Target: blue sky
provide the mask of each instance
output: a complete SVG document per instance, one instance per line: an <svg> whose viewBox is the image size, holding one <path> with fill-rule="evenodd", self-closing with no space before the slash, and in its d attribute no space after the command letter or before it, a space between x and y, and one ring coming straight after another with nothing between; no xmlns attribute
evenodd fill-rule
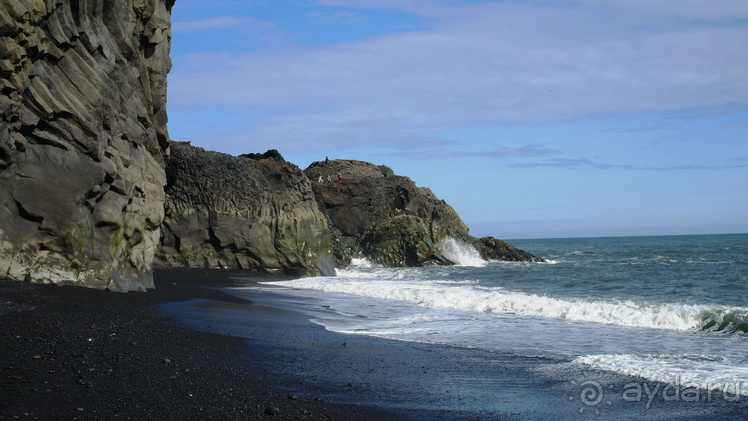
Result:
<svg viewBox="0 0 748 421"><path fill-rule="evenodd" d="M748 232L748 2L741 0L559 0L503 1L459 0L210 0L177 0L173 10L172 69L167 82L170 137L211 150L234 154L278 149L285 158L303 168L323 158L356 159L386 165L426 187L455 208L476 236L515 238L687 234Z"/></svg>

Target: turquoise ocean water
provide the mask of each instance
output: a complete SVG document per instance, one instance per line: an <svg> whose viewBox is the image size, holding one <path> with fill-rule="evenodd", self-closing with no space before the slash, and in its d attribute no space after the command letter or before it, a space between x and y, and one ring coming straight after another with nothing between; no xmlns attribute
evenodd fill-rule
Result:
<svg viewBox="0 0 748 421"><path fill-rule="evenodd" d="M396 371L373 382L370 371L358 380L367 384L370 396L376 390L392 392L381 404L410 408L467 411L468 419L494 419L496 414L509 414L511 419L721 419L740 420L748 410L748 234L721 235L511 240L511 244L547 259L546 263L484 262L473 248L450 239L438 246L459 265L447 267L382 268L360 259L333 277L317 277L256 283L249 277L243 285L228 291L263 305L299 310L328 331L361 338L368 336L402 341L442 362L432 372L395 374L399 364L387 369ZM172 305L191 324L202 323L207 330L226 324L233 326L230 333L253 338L256 348L260 337L272 354L280 352L274 345L274 327L262 334L243 332L242 320L252 321L252 311L227 314L225 307L187 302ZM298 374L303 381L318 377L322 384L337 384L351 375L322 368L310 378L309 367ZM411 387L432 393L434 400L400 402ZM295 356L289 361L291 373L297 364L310 365L307 357ZM444 391L438 387L442 375L450 377ZM357 394L340 401L362 399Z"/></svg>
<svg viewBox="0 0 748 421"><path fill-rule="evenodd" d="M516 240L511 244L547 259L547 263L482 262L469 246L452 241L441 244L442 250L460 263L456 266L395 269L378 267L360 259L334 277L305 278L266 284L325 311L315 312L313 321L335 332L497 351L521 357L541 357L550 361L539 375L556 376L565 371L611 373L701 391L716 390L748 397L748 234L722 235Z"/></svg>

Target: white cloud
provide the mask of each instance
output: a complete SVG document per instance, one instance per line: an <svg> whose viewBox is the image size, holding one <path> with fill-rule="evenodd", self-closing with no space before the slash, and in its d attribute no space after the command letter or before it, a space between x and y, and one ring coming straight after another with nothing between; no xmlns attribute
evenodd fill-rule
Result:
<svg viewBox="0 0 748 421"><path fill-rule="evenodd" d="M467 157L472 158L486 158L502 160L521 158L536 158L561 154L562 152L558 150L548 148L542 144L529 144L519 147L499 147L501 148L485 151L462 151L450 150L439 148L431 149L430 148L406 152L395 152L386 155L420 160L443 159L450 159Z"/></svg>
<svg viewBox="0 0 748 421"><path fill-rule="evenodd" d="M345 10L341 11L329 12L315 12L309 13L307 17L316 25L322 25L340 23L347 25L355 25L363 23L366 19L356 12Z"/></svg>
<svg viewBox="0 0 748 421"><path fill-rule="evenodd" d="M624 13L634 15L638 19L645 19L667 17L684 17L702 20L738 20L748 18L748 6L744 0L607 0L603 1L597 0L499 0L502 7L531 5L538 8L549 7L572 9L582 8L617 14ZM492 2L488 1L476 3L468 1L431 0L316 0L317 5L344 7L358 9L389 9L406 11L432 17L454 17L464 11L471 13L473 9L483 9L491 6Z"/></svg>
<svg viewBox="0 0 748 421"><path fill-rule="evenodd" d="M172 26L172 30L176 32L210 31L215 30L223 30L235 28L244 28L250 25L256 24L256 22L249 18L234 16L223 16L195 21L175 22Z"/></svg>
<svg viewBox="0 0 748 421"><path fill-rule="evenodd" d="M680 24L682 16L722 19L745 16L744 1L709 2L710 11L697 0L654 2L616 0L604 3L581 0L576 8L555 7L569 2L491 3L452 8L434 2L381 0L367 3L370 7L398 7L431 14L432 21L430 30L392 34L353 42L285 50L264 54L241 54L215 61L193 59L201 66L174 69L170 76L169 107L232 105L267 114L253 119L244 136L297 144L308 148L334 140L338 146L367 144L395 146L412 140L424 141L445 129L480 124L526 124L622 113L652 113L725 106L745 106L748 96L748 48L748 28L744 23ZM180 30L207 28L222 22L212 19ZM325 4L354 7L353 1L325 0ZM223 24L230 26L238 21L224 18Z"/></svg>
<svg viewBox="0 0 748 421"><path fill-rule="evenodd" d="M642 13L658 15L686 17L702 20L736 20L748 18L748 4L743 0L714 0L710 1L696 0L606 0L605 6L619 12L623 11L631 13L635 13L640 17ZM600 6L601 2L597 0L576 0L572 3L583 4L587 6Z"/></svg>
<svg viewBox="0 0 748 421"><path fill-rule="evenodd" d="M315 3L322 6L344 7L358 9L391 9L408 11L421 14L426 14L438 10L443 10L447 7L445 1L441 0L368 0L364 1L358 0L316 0Z"/></svg>

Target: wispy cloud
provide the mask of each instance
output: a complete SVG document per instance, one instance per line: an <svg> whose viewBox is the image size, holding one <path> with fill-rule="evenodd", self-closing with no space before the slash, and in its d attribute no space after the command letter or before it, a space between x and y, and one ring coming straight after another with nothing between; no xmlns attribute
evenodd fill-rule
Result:
<svg viewBox="0 0 748 421"><path fill-rule="evenodd" d="M347 10L341 10L343 11L325 12L313 12L308 14L307 16L315 25L323 25L331 23L342 23L348 25L355 25L364 22L366 19L359 13Z"/></svg>
<svg viewBox="0 0 748 421"><path fill-rule="evenodd" d="M178 32L208 31L234 29L239 28L243 29L253 25L257 25L257 22L252 19L242 17L225 16L221 17L216 17L202 20L182 22L175 22L172 26L172 30Z"/></svg>
<svg viewBox="0 0 748 421"><path fill-rule="evenodd" d="M552 155L556 155L562 153L561 151L547 148L542 144L529 144L519 148L503 147L495 150L484 152L480 152L472 156L488 156L494 158L504 159L511 158L524 158L545 156Z"/></svg>
<svg viewBox="0 0 748 421"><path fill-rule="evenodd" d="M586 158L580 157L582 158L558 158L541 161L531 162L527 162L512 164L509 166L517 168L531 168L535 167L550 168L574 168L587 167L607 169L611 166L593 162Z"/></svg>
<svg viewBox="0 0 748 421"><path fill-rule="evenodd" d="M701 20L738 20L748 18L748 11L743 0L718 0L708 3L701 0L662 0L658 1L644 0L608 0L602 4L599 0L553 0L546 3L559 7L580 6L613 10L619 13L627 13L636 14L641 20L643 12L653 19L659 16L674 16L697 18ZM455 2L448 0L368 0L364 2L357 0L316 0L317 4L329 6L369 9L389 8L390 9L407 10L418 13L425 13L439 11L454 11L451 7ZM519 1L507 1L504 3L519 3ZM478 3L475 8L482 7Z"/></svg>
<svg viewBox="0 0 748 421"><path fill-rule="evenodd" d="M737 21L748 18L748 8L743 0L719 0L712 2L705 2L701 0L662 0L658 1L642 0L609 0L605 2L605 7L609 7L620 12L624 12L656 18L664 16L676 16L694 19L700 22L705 21L722 21L726 20ZM601 6L600 2L595 0L575 0L575 3L596 7Z"/></svg>
<svg viewBox="0 0 748 421"><path fill-rule="evenodd" d="M412 159L423 160L465 158L465 157L474 158L486 158L504 160L520 158L534 158L551 155L561 154L562 152L554 149L550 149L541 144L529 144L524 146L516 148L512 147L503 147L496 149L485 151L462 151L443 149L429 149L407 152L395 152L386 155Z"/></svg>
<svg viewBox="0 0 748 421"><path fill-rule="evenodd" d="M265 54L236 54L215 62L193 57L194 67L175 68L169 78L170 107L239 106L251 111L264 110L265 116L253 119L244 132L246 139L272 139L281 146L288 142L312 146L334 139L339 149L358 145L408 147L411 139L428 139L447 129L482 124L530 124L626 113L657 113L738 104L745 108L748 96L748 52L742 40L748 39L748 27L733 20L744 11L739 1L710 2L707 16L697 25L674 25L685 13L694 18L707 6L688 0L684 12L677 7L681 2L616 1L609 3L582 1L587 7L569 8L567 1L531 2L463 3L460 8L451 7L452 2L377 0L366 6L396 8L425 15L431 22L428 30L405 32L351 42L282 50ZM242 19L228 17L175 24L175 31L242 27ZM361 2L326 0L320 4L355 7ZM641 25L641 10L652 10L646 25ZM575 163L558 161L549 164L568 167Z"/></svg>
<svg viewBox="0 0 748 421"><path fill-rule="evenodd" d="M658 166L648 165L613 164L597 162L584 157L576 158L556 158L540 161L509 164L508 167L521 168L558 168L581 169L585 168L609 170L610 169L642 171L695 171L737 169L748 168L748 163L744 164L716 165L691 165L687 164L679 165Z"/></svg>

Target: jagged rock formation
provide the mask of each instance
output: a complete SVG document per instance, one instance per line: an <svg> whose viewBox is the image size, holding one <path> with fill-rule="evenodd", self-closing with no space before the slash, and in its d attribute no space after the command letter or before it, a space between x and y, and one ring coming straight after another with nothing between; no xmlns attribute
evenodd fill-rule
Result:
<svg viewBox="0 0 748 421"><path fill-rule="evenodd" d="M362 237L360 241L362 253L376 263L388 267L412 267L436 264L452 264L449 259L442 255L437 246L439 240L453 236L451 230L438 222L411 215L399 215L389 220L373 225Z"/></svg>
<svg viewBox="0 0 748 421"><path fill-rule="evenodd" d="M165 265L194 267L230 267L302 275L335 274L331 256L331 235L325 217L318 209L310 183L298 167L285 161L277 151L269 151L264 154L251 154L238 157L175 143L166 167L168 182L166 190L165 217L163 228L163 247L157 258Z"/></svg>
<svg viewBox="0 0 748 421"><path fill-rule="evenodd" d="M358 237L375 224L386 221L396 216L408 214L431 220L439 221L457 231L468 232L468 228L463 222L451 206L440 200L426 187L418 188L414 182L407 177L395 175L390 168L356 160L333 160L326 163L322 162L312 163L304 172L312 181L316 196L321 208L342 235L348 237ZM337 180L338 174L343 174L342 180ZM323 182L318 181L321 175Z"/></svg>
<svg viewBox="0 0 748 421"><path fill-rule="evenodd" d="M170 68L170 13L174 0L52 0L43 2L30 0L0 0L0 193L0 276L35 282L82 285L115 290L141 290L152 286L152 259L158 245L163 211L165 176L163 165L169 139L166 127L166 76Z"/></svg>
<svg viewBox="0 0 748 421"><path fill-rule="evenodd" d="M484 258L488 260L516 261L517 262L523 261L530 262L544 262L545 260L539 257L533 255L523 250L518 249L506 242L489 236L476 239L463 239L473 245Z"/></svg>
<svg viewBox="0 0 748 421"><path fill-rule="evenodd" d="M333 160L313 163L303 172L310 178L320 210L329 218L335 236L333 240L334 256L338 266L347 266L353 257L362 255L382 265L398 267L453 263L440 252L438 245L445 238L453 238L474 246L483 258L489 260L530 261L542 261L542 259L515 248L505 242L488 237L480 239L470 236L468 228L451 206L436 197L430 189L417 187L408 177L398 176L388 167L355 160Z"/></svg>
<svg viewBox="0 0 748 421"><path fill-rule="evenodd" d="M388 267L408 267L434 265L447 265L459 263L451 260L442 247L450 244L449 238L464 246L472 245L483 259L490 260L540 262L545 260L492 237L475 238L460 230L455 230L439 221L426 219L411 215L400 215L388 220L374 225L364 233L360 240L360 253L376 263Z"/></svg>

